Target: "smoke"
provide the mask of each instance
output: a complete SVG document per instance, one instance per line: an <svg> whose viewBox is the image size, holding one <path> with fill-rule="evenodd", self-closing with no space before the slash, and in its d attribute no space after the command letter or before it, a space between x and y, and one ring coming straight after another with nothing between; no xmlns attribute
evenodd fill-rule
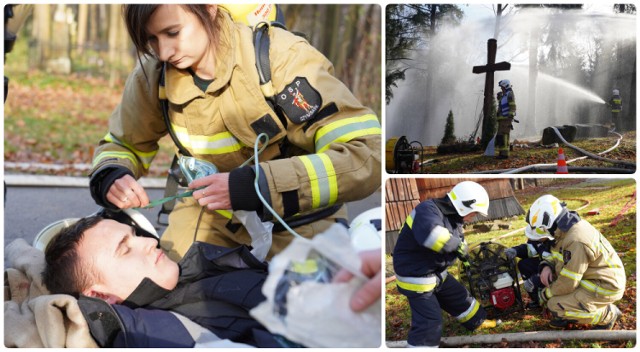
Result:
<svg viewBox="0 0 640 352"><path fill-rule="evenodd" d="M514 124L513 139L540 136L543 128L553 125L580 123L608 123L610 117L604 102L610 98L612 88L622 88L627 80L619 75L620 69L614 69L613 52L635 52L636 19L634 15L608 14L591 14L581 10L568 11L520 9L516 12L503 16L499 35L496 62L507 61L512 64L511 71L496 71L494 79L494 98L499 89L496 83L502 79L510 79L516 98L518 124ZM442 25L437 35L428 40L426 46L418 49L409 63L411 67L406 73L406 80L398 82L394 97L386 107L386 138L405 135L411 141L416 140L426 145L437 145L442 137L448 112L452 111L455 118L455 133L458 138L469 138L473 133L481 120L485 74L472 74L472 67L487 64L487 40L494 36L495 16L465 18L459 26ZM531 37L540 45L535 53L538 69L534 97L530 92L530 47ZM634 63L635 56L626 62ZM618 47L626 47L626 51L620 51ZM477 137L482 132L479 127ZM535 106L530 105L535 99ZM627 78L631 81L629 72Z"/></svg>

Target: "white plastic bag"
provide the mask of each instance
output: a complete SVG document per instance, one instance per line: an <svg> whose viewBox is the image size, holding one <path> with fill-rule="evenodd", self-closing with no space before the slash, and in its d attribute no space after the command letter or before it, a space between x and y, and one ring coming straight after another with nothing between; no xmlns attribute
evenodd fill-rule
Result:
<svg viewBox="0 0 640 352"><path fill-rule="evenodd" d="M325 233L317 235L311 240L297 238L283 251L272 259L269 266L269 275L262 290L267 299L249 313L272 332L308 347L379 347L381 343L381 305L378 301L363 312L355 313L349 307L350 298L367 280L360 271L361 263L359 255L351 245L347 229L339 224L334 224ZM304 275L313 279L306 281L290 283L283 292L283 282L291 278L291 272L296 263L315 263L301 266L311 270ZM342 267L354 274L354 278L348 282L336 283L331 281L331 276ZM286 295L286 307L282 307L283 295ZM313 269L318 269L314 274Z"/></svg>

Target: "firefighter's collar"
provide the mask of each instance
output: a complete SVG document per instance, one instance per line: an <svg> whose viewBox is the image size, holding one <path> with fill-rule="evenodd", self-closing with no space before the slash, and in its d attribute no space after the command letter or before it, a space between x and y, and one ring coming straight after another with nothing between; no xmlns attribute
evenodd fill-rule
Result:
<svg viewBox="0 0 640 352"><path fill-rule="evenodd" d="M434 202L438 208L445 216L449 217L454 216L457 221L462 223L462 219L453 205L447 196L445 196L445 197L433 199Z"/></svg>
<svg viewBox="0 0 640 352"><path fill-rule="evenodd" d="M569 211L565 208L563 208L562 213L558 217L556 221L559 230L563 232L567 232L570 228L581 220L581 219L577 212L573 211Z"/></svg>

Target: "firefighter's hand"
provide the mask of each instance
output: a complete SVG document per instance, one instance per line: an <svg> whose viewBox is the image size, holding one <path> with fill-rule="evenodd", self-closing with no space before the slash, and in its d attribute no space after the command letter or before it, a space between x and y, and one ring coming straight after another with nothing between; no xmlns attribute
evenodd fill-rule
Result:
<svg viewBox="0 0 640 352"><path fill-rule="evenodd" d="M194 180L189 185L189 189L195 189L193 196L201 206L205 207L209 210L227 210L232 208L229 191L229 173L217 173Z"/></svg>
<svg viewBox="0 0 640 352"><path fill-rule="evenodd" d="M546 304L546 303L551 297L550 289L548 288L543 288L538 291L538 295L540 303L542 304Z"/></svg>
<svg viewBox="0 0 640 352"><path fill-rule="evenodd" d="M468 246L466 242L465 241L461 241L457 249L457 254L460 259L467 259L468 257Z"/></svg>
<svg viewBox="0 0 640 352"><path fill-rule="evenodd" d="M359 253L362 262L360 271L370 279L359 289L354 293L350 300L350 309L355 312L360 312L365 310L376 302L380 300L381 296L382 279L381 274L381 254L379 250L370 250ZM344 269L335 275L333 282L347 282L353 278L353 274Z"/></svg>
<svg viewBox="0 0 640 352"><path fill-rule="evenodd" d="M512 248L508 248L504 250L505 256L506 254L507 259L511 260L515 258L517 254L517 253L516 249Z"/></svg>
<svg viewBox="0 0 640 352"><path fill-rule="evenodd" d="M544 266L540 274L540 278L542 283L545 287L549 287L549 286L553 280L553 274L552 270L550 266Z"/></svg>
<svg viewBox="0 0 640 352"><path fill-rule="evenodd" d="M130 175L128 174L116 180L115 180L109 189L106 198L109 202L121 209L143 207L149 204L149 199L147 194L143 187Z"/></svg>

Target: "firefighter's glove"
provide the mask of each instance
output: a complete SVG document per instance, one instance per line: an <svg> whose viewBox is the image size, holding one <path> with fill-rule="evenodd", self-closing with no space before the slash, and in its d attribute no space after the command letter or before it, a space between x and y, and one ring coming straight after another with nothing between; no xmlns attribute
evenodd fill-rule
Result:
<svg viewBox="0 0 640 352"><path fill-rule="evenodd" d="M552 296L549 288L547 286L546 288L540 289L538 292L538 293L540 304L544 305L551 297Z"/></svg>
<svg viewBox="0 0 640 352"><path fill-rule="evenodd" d="M505 256L506 254L507 259L511 260L515 258L517 254L517 253L516 249L512 248L508 248L504 250Z"/></svg>
<svg viewBox="0 0 640 352"><path fill-rule="evenodd" d="M465 241L461 241L457 249L457 256L462 260L468 260L468 247Z"/></svg>
<svg viewBox="0 0 640 352"><path fill-rule="evenodd" d="M533 292L535 288L535 285L531 279L530 277L529 279L525 280L523 284L524 287L526 292Z"/></svg>
<svg viewBox="0 0 640 352"><path fill-rule="evenodd" d="M459 247L458 245L457 252L456 251L457 256L465 267L469 267L470 265L469 261L468 248L468 247L466 243L467 242L461 241Z"/></svg>

